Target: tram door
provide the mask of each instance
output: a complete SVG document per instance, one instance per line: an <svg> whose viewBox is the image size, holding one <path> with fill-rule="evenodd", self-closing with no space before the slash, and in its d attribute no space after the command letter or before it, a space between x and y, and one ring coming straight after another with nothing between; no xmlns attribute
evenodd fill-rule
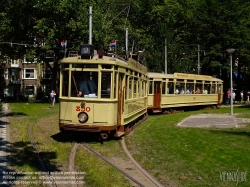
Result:
<svg viewBox="0 0 250 187"><path fill-rule="evenodd" d="M124 98L123 86L122 83L124 78L124 74L123 73L119 73L118 78L118 103L117 108L118 106L117 111L117 125L121 125L122 123L122 114L123 112Z"/></svg>
<svg viewBox="0 0 250 187"><path fill-rule="evenodd" d="M160 106L161 102L161 81L155 81L154 84L154 106L152 107L156 108L160 108L161 104Z"/></svg>
<svg viewBox="0 0 250 187"><path fill-rule="evenodd" d="M222 104L221 103L221 87L219 87L218 90L218 105Z"/></svg>

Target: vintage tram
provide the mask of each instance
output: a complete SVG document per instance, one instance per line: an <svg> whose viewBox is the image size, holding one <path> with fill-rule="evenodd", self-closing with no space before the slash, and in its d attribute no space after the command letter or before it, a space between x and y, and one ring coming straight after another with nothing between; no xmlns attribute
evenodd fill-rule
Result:
<svg viewBox="0 0 250 187"><path fill-rule="evenodd" d="M169 74L153 73L149 72L148 75L149 79L148 84L148 109L154 113L167 111L174 108L178 107L193 106L216 106L221 105L223 98L223 80L216 78L211 77L213 76L201 75L189 74L179 73Z"/></svg>
<svg viewBox="0 0 250 187"><path fill-rule="evenodd" d="M106 52L105 54L103 50L94 51L93 46L91 45L81 45L80 54L69 52L68 56L60 61L60 91L59 98L60 102L59 113L59 126L61 131L69 130L70 131L80 131L84 132L97 133L105 140L110 136L115 137L120 137L129 132L139 120L146 118L147 114L147 68L131 58L126 60L118 57L111 53ZM84 89L91 89L95 89L94 91L84 92ZM84 87L84 81L87 86ZM92 85L88 85L90 82Z"/></svg>

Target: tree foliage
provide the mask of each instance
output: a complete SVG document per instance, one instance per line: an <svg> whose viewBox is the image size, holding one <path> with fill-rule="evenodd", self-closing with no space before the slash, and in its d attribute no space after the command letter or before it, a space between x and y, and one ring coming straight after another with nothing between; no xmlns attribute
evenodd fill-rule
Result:
<svg viewBox="0 0 250 187"><path fill-rule="evenodd" d="M239 0L227 0L223 1L209 0L147 0L149 1L136 0L132 3L128 1L120 2L116 0L93 0L89 1L83 0L46 0L42 1L38 0L4 0L0 12L0 42L35 43L38 49L43 50L52 49L56 51L58 57L57 61L61 58L60 53L60 43L63 39L68 41L68 48L78 50L80 44L89 42L89 6L93 6L93 37L92 42L97 49L102 48L109 48L109 40L116 39L118 47L125 48L125 31L128 27L129 35L129 49L135 51L144 51L142 59L142 63L148 66L150 71L156 71L160 72L164 70L164 42L167 38L168 48L168 72L182 72L197 73L197 58L198 50L197 46L200 45L201 73L210 75L214 75L226 79L229 72L227 48L235 48L234 59L237 57L240 59L237 71L247 74L249 72L243 70L249 69L250 51L249 52L250 40L250 34L249 30L250 24L249 14L250 10L250 2ZM0 47L2 52L9 55L13 54L13 46L2 44ZM18 53L21 57L26 51L18 48L15 51L23 51ZM121 55L125 55L121 49Z"/></svg>

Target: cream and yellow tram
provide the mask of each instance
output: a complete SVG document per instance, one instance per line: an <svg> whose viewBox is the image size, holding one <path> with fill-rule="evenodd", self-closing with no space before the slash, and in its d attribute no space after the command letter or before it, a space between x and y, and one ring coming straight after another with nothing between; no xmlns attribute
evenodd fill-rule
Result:
<svg viewBox="0 0 250 187"><path fill-rule="evenodd" d="M149 80L148 83L148 109L155 113L155 112L159 112L166 111L172 108L190 106L201 105L216 106L221 104L223 99L223 81L219 79L204 75L199 75L179 73L170 74L152 73L148 73Z"/></svg>
<svg viewBox="0 0 250 187"><path fill-rule="evenodd" d="M107 139L109 135L116 137L119 137L129 132L139 119L146 117L147 111L147 68L136 61L131 59L126 60L109 55L105 55L102 50L98 50L98 54L95 54L92 45L83 45L81 48L81 55L70 55L60 61L60 91L59 100L60 104L59 113L59 126L61 131L71 130L72 131L95 132L100 134L102 139ZM84 93L79 96L80 91L86 89L90 89L90 86L81 86L84 82L90 80L94 85L95 91ZM88 79L84 80L87 74Z"/></svg>

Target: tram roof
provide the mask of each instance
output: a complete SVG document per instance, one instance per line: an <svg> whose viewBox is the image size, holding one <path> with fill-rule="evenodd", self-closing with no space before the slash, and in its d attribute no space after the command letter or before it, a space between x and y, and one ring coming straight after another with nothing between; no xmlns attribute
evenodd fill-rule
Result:
<svg viewBox="0 0 250 187"><path fill-rule="evenodd" d="M69 57L64 58L59 62L63 64L66 63L85 64L115 64L121 66L137 71L141 72L145 74L147 73L147 67L146 67L135 60L131 58L130 58L127 60L117 57L107 56L103 56L100 59L98 55L95 55L91 58L93 59L81 59L81 56Z"/></svg>
<svg viewBox="0 0 250 187"><path fill-rule="evenodd" d="M166 74L162 73L148 72L148 77L151 78L167 78L174 79L174 78L178 79L182 79L197 80L213 81L217 81L224 82L221 79L215 78L211 76L205 75L189 74L182 73Z"/></svg>

